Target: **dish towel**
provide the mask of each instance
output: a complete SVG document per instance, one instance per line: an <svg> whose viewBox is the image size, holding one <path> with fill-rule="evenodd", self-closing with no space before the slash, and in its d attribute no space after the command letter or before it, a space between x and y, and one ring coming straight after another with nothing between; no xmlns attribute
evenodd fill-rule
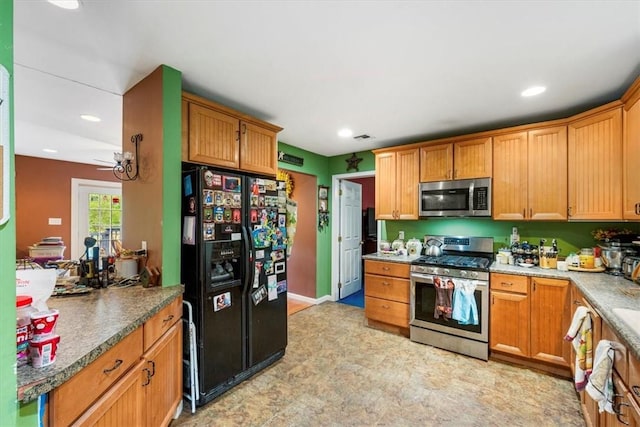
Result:
<svg viewBox="0 0 640 427"><path fill-rule="evenodd" d="M452 318L462 325L479 325L477 304L475 298L476 282L468 280L456 280L453 298L453 305Z"/></svg>
<svg viewBox="0 0 640 427"><path fill-rule="evenodd" d="M446 320L451 319L452 307L452 298L455 285L451 279L445 279L435 276L434 279L434 286L436 294L436 302L434 312L434 318L439 319L441 315Z"/></svg>
<svg viewBox="0 0 640 427"><path fill-rule="evenodd" d="M607 340L600 340L595 351L595 360L592 374L589 378L586 388L587 393L596 401L598 402L599 412L608 412L614 414L613 403L614 394L612 376L612 371L614 360L614 351L613 344Z"/></svg>
<svg viewBox="0 0 640 427"><path fill-rule="evenodd" d="M576 309L571 324L564 339L567 341L571 341L576 354L575 359L575 367L574 380L576 391L583 391L592 372L593 361L592 346L592 321L588 308L581 306Z"/></svg>

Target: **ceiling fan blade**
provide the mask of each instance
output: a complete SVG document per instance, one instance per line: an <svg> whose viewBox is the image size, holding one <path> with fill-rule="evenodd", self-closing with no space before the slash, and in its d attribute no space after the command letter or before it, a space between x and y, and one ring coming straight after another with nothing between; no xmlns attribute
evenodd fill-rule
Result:
<svg viewBox="0 0 640 427"><path fill-rule="evenodd" d="M96 170L111 171L113 170L113 168L107 167L99 167L97 168L96 169Z"/></svg>
<svg viewBox="0 0 640 427"><path fill-rule="evenodd" d="M113 160L109 161L104 160L100 159L92 159L95 161L107 164L114 164L114 161Z"/></svg>

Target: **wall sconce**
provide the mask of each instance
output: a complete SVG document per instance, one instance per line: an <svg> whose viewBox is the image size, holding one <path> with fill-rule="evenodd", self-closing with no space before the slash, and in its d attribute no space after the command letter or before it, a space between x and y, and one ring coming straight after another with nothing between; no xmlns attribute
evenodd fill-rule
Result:
<svg viewBox="0 0 640 427"><path fill-rule="evenodd" d="M138 143L143 140L143 135L140 133L131 137L131 141L135 147L135 154L128 151L122 153L118 152L114 152L114 159L117 163L113 168L113 173L119 180L128 181L136 180L138 176ZM134 171L135 169L135 173L131 173Z"/></svg>

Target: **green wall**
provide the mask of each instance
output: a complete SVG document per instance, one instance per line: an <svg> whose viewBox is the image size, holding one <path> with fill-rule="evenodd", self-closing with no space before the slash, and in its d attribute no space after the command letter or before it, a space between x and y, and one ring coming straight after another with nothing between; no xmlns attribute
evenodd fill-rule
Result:
<svg viewBox="0 0 640 427"><path fill-rule="evenodd" d="M354 169L347 171L348 164L346 160L352 157L352 154L333 156L329 158L329 172L330 176L348 173L371 171L375 170L375 156L371 151L355 152L356 157L362 159L362 161L358 163L358 172Z"/></svg>
<svg viewBox="0 0 640 427"><path fill-rule="evenodd" d="M173 286L180 283L181 235L181 146L182 142L181 135L182 118L181 111L182 106L181 101L182 84L181 79L181 72L163 64L163 178L163 195L162 210L163 214L162 231L162 280L163 286Z"/></svg>
<svg viewBox="0 0 640 427"><path fill-rule="evenodd" d="M15 268L16 246L15 207L15 179L13 117L13 27L13 0L0 0L0 62L8 71L10 75L10 83L9 88L10 134L8 145L4 147L4 155L9 157L10 161L9 174L11 178L8 187L10 194L10 220L0 227L0 285L2 289L0 301L0 376L2 383L0 390L0 425L15 425L17 421L15 358L15 334L14 325L16 313L15 302Z"/></svg>
<svg viewBox="0 0 640 427"><path fill-rule="evenodd" d="M591 237L591 231L598 228L630 229L640 233L640 223L577 222L570 222L496 221L486 218L447 218L412 221L384 221L382 238L390 240L396 239L400 230L405 231L405 240L413 237L420 238L426 234L443 235L468 235L494 238L494 247L497 251L500 247L509 246L509 237L513 226L517 226L521 241L525 240L537 245L542 237L550 243L553 238L557 238L561 256L577 251L582 247L593 247L597 242Z"/></svg>

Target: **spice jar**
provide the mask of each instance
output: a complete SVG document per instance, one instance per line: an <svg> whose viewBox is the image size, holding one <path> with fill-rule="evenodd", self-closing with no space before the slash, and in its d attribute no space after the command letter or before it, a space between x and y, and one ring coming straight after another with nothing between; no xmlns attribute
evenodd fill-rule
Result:
<svg viewBox="0 0 640 427"><path fill-rule="evenodd" d="M20 366L27 364L29 352L29 343L33 335L33 331L30 315L38 310L31 306L32 300L32 296L20 295L16 296L16 315L17 321L16 323L17 365Z"/></svg>

